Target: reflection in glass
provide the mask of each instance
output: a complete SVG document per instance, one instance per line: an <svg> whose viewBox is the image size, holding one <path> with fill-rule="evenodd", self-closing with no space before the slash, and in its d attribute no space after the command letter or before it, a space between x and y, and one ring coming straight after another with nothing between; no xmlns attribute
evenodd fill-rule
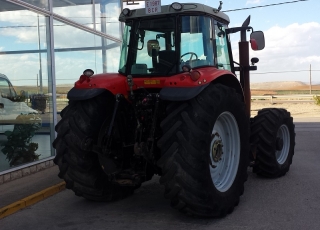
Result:
<svg viewBox="0 0 320 230"><path fill-rule="evenodd" d="M0 11L0 51L8 51L8 52L24 50L31 50L28 52L20 53L23 54L32 53L39 53L39 41L40 39L42 49L46 49L46 27L45 18L34 13L30 11L24 10L16 10L14 11ZM22 54L21 58L25 57Z"/></svg>
<svg viewBox="0 0 320 230"><path fill-rule="evenodd" d="M61 111L67 103L66 95L85 68L91 68L97 73L118 71L120 56L120 44L84 31L57 21L53 21L55 45L54 49L55 61L54 66L51 58L49 18L27 10L22 7L3 0L0 0L0 104L0 172L22 164L28 163L50 157L54 154L51 144L55 134L53 127L53 85L57 84L57 113ZM98 31L120 38L120 25L118 18L120 11L120 1L116 0L95 1L93 6L94 1L74 0L53 0L53 11L61 16ZM48 0L25 0L26 3L48 10ZM52 73L55 73L56 83L53 79ZM61 116L57 115L58 121Z"/></svg>
<svg viewBox="0 0 320 230"><path fill-rule="evenodd" d="M47 32L48 20L43 16L27 10L21 10L21 7L10 5L10 11L0 11L0 92L1 90L0 102L0 171L2 171L24 164L50 157L53 153L50 148L50 119L52 112L47 105L52 96L48 92L48 85L49 79L48 68L49 62L47 48ZM0 3L0 8L9 5Z"/></svg>
<svg viewBox="0 0 320 230"><path fill-rule="evenodd" d="M49 8L48 0L21 0L23 1L30 4L40 8L48 10Z"/></svg>
<svg viewBox="0 0 320 230"><path fill-rule="evenodd" d="M105 39L90 33L62 23L54 20L55 59L55 64L57 95L58 99L57 104L58 113L66 106L67 100L65 100L67 92L71 89L82 73L86 69L92 69L96 73L102 73L105 66L106 68L106 72L117 72L118 70L120 55L120 43L116 43L112 41L107 40L107 45L102 46L101 40ZM68 37L64 35L68 33Z"/></svg>
<svg viewBox="0 0 320 230"><path fill-rule="evenodd" d="M31 141L34 136L36 131L38 131L41 127L41 120L40 116L36 113L30 113L28 114L22 114L17 116L13 130L7 130L4 134L8 139L2 143L3 148L2 149L2 153L5 154L10 166L16 166L20 165L24 163L28 163L33 161L38 160L41 154L36 154L39 144Z"/></svg>
<svg viewBox="0 0 320 230"><path fill-rule="evenodd" d="M101 1L101 3L95 5L95 26L96 30L103 32L103 33L111 35L115 37L120 38L122 33L118 19L121 11L120 1L118 0L109 0L105 1Z"/></svg>
<svg viewBox="0 0 320 230"><path fill-rule="evenodd" d="M112 34L112 36L119 38L121 34L120 25L118 19L121 9L120 0L112 0L96 1L93 6L92 1L78 0L67 0L69 1L61 0L54 0L53 3L53 12L59 15L64 17L95 30L108 34Z"/></svg>

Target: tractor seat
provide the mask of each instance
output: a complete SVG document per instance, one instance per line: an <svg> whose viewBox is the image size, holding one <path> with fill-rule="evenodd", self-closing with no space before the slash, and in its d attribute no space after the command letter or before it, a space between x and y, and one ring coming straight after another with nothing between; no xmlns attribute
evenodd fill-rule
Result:
<svg viewBox="0 0 320 230"><path fill-rule="evenodd" d="M176 52L171 50L164 50L158 52L159 62L157 65L158 72L165 73L171 72L174 68L176 60Z"/></svg>
<svg viewBox="0 0 320 230"><path fill-rule="evenodd" d="M133 64L131 68L131 74L147 74L147 65L145 64Z"/></svg>

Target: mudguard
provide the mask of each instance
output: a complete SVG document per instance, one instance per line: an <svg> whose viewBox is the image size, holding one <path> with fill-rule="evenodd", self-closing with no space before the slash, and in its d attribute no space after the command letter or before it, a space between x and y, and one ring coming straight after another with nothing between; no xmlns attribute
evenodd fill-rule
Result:
<svg viewBox="0 0 320 230"><path fill-rule="evenodd" d="M79 81L75 82L75 86L68 92L67 97L70 100L84 100L92 98L106 91L108 91L115 95L119 93L125 95L127 94L126 78L119 74L113 73L107 73L103 74L97 74L91 77L88 77L81 80L82 77L86 77L83 75L81 75Z"/></svg>
<svg viewBox="0 0 320 230"><path fill-rule="evenodd" d="M160 91L160 99L164 100L175 101L180 101L189 100L193 98L199 94L202 90L206 88L209 84L205 84L207 85L204 85L196 87L188 87L180 88L176 87L164 88Z"/></svg>
<svg viewBox="0 0 320 230"><path fill-rule="evenodd" d="M205 88L211 84L214 84L219 83L230 87L235 89L238 94L241 95L243 101L244 99L243 90L240 84L236 78L233 75L229 74L224 74L226 75L221 75L214 78L209 79L209 81L205 84L200 85L202 86L190 87L163 87L160 92L160 97L162 100L175 101L179 101L190 100L190 99L195 97L202 92Z"/></svg>
<svg viewBox="0 0 320 230"><path fill-rule="evenodd" d="M81 89L76 88L73 88L68 92L67 97L70 100L84 100L92 98L106 91L106 89L100 88Z"/></svg>

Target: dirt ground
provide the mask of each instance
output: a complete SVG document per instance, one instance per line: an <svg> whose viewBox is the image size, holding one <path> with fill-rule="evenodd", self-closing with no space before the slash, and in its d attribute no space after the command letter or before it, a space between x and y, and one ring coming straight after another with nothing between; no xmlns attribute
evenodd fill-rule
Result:
<svg viewBox="0 0 320 230"><path fill-rule="evenodd" d="M265 108L282 108L286 109L290 112L292 117L296 118L303 117L320 117L320 106L315 104L314 102L298 102L278 103L273 104L266 102L252 102L251 107L251 117L255 116L260 109Z"/></svg>

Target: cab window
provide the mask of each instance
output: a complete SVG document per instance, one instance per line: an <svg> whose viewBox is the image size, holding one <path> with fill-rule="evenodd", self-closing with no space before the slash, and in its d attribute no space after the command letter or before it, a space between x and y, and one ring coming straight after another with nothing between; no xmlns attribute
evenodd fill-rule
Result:
<svg viewBox="0 0 320 230"><path fill-rule="evenodd" d="M183 16L181 23L182 27L181 28L181 66L187 64L194 68L202 66L214 65L214 60L213 51L214 53L213 44L213 40L212 23L212 19L208 17L202 16Z"/></svg>
<svg viewBox="0 0 320 230"><path fill-rule="evenodd" d="M227 41L227 36L225 30L225 26L219 22L216 22L215 25L215 35L216 45L217 65L219 69L222 69L231 70L230 60L229 55Z"/></svg>

